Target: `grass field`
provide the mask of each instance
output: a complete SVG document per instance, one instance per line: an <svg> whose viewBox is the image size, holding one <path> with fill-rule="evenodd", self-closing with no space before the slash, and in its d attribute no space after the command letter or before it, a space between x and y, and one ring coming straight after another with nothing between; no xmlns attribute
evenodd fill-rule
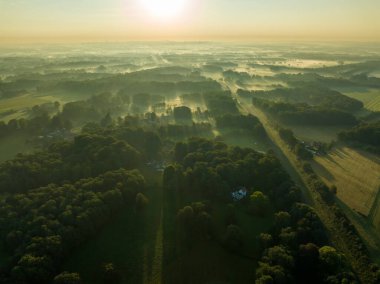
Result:
<svg viewBox="0 0 380 284"><path fill-rule="evenodd" d="M349 207L366 216L368 215L373 205L380 186L380 159L372 155L345 147L340 147L333 150L329 155L321 157L317 156L312 164L315 171L328 185L336 185L338 190L337 197L343 201Z"/></svg>
<svg viewBox="0 0 380 284"><path fill-rule="evenodd" d="M353 98L363 102L365 108L371 111L380 111L380 90L378 89L368 89L370 90L346 91L344 93L345 95Z"/></svg>
<svg viewBox="0 0 380 284"><path fill-rule="evenodd" d="M14 113L5 116L0 119L6 122L10 120L19 118L23 116L25 110L36 105L58 100L53 97L49 96L38 97L29 94L13 98L5 99L0 100L0 114L9 111L13 109Z"/></svg>

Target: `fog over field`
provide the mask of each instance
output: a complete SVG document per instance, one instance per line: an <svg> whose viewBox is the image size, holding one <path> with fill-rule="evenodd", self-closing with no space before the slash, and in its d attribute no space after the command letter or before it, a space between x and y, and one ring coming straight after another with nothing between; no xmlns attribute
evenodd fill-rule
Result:
<svg viewBox="0 0 380 284"><path fill-rule="evenodd" d="M287 42L190 42L167 41L153 42L1 45L0 54L0 283L263 283L380 283L380 162L380 49L377 43Z"/></svg>

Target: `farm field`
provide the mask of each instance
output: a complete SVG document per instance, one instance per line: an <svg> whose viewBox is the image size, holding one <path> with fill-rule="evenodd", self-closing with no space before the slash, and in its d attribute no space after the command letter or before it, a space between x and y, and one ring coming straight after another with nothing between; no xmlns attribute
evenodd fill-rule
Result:
<svg viewBox="0 0 380 284"><path fill-rule="evenodd" d="M345 95L361 101L364 103L364 107L369 110L372 111L380 111L380 90L378 89L368 89L368 90L349 92L351 91L344 92Z"/></svg>
<svg viewBox="0 0 380 284"><path fill-rule="evenodd" d="M30 94L22 96L0 100L0 113L2 121L7 122L12 119L22 118L25 110L34 106L37 105L53 101L53 100L57 100L56 98L49 96L38 97ZM1 115L3 114L11 111L13 112L9 114Z"/></svg>
<svg viewBox="0 0 380 284"><path fill-rule="evenodd" d="M376 198L380 185L380 159L365 153L345 147L340 147L335 149L327 156L316 156L312 165L317 174L329 185L335 185L337 188L337 197L352 209L366 216L368 216Z"/></svg>

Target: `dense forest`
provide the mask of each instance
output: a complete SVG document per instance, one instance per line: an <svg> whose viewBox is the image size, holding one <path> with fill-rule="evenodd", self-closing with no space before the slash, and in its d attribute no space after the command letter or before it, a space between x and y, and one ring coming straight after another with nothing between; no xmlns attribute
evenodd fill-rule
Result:
<svg viewBox="0 0 380 284"><path fill-rule="evenodd" d="M0 220L1 228L0 233L2 241L5 242L7 251L13 255L8 267L1 275L2 279L9 279L9 283L50 283L52 277L56 275L64 258L69 256L70 252L86 240L94 236L99 229L103 226L124 206L142 206L134 201L137 193L144 190L144 179L138 171L121 170L106 173L93 178L83 179L70 183L65 183L60 186L53 184L31 190L25 193L9 196L0 201L1 216Z"/></svg>

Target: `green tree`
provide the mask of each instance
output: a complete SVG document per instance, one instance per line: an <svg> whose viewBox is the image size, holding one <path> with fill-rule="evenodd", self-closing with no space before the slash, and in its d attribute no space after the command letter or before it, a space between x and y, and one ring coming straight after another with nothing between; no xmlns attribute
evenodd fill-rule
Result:
<svg viewBox="0 0 380 284"><path fill-rule="evenodd" d="M137 211L141 211L144 210L149 203L149 199L143 194L142 193L138 193L136 196L136 209Z"/></svg>
<svg viewBox="0 0 380 284"><path fill-rule="evenodd" d="M256 191L250 195L250 208L252 213L259 216L264 216L268 213L270 205L269 198L260 191Z"/></svg>
<svg viewBox="0 0 380 284"><path fill-rule="evenodd" d="M115 267L113 263L105 263L102 268L103 276L103 280L105 284L116 284L120 283L121 279L121 276L119 272Z"/></svg>
<svg viewBox="0 0 380 284"><path fill-rule="evenodd" d="M291 215L287 212L281 211L275 214L275 227L277 231L279 231L284 228L289 227L291 224Z"/></svg>
<svg viewBox="0 0 380 284"><path fill-rule="evenodd" d="M319 255L320 261L324 269L327 273L336 273L342 270L345 265L343 255L336 251L336 249L332 247L328 246L324 246L319 249Z"/></svg>
<svg viewBox="0 0 380 284"><path fill-rule="evenodd" d="M79 274L77 273L61 272L63 273L61 273L55 277L53 283L56 284L81 284L82 282Z"/></svg>
<svg viewBox="0 0 380 284"><path fill-rule="evenodd" d="M268 248L272 246L273 242L273 238L272 235L265 233L261 233L259 237L260 245L263 250Z"/></svg>
<svg viewBox="0 0 380 284"><path fill-rule="evenodd" d="M191 122L192 118L192 114L191 109L185 106L180 106L182 107L175 107L174 110L173 115L174 113L174 118L176 121L177 122Z"/></svg>
<svg viewBox="0 0 380 284"><path fill-rule="evenodd" d="M297 143L294 149L294 151L298 158L304 160L311 160L313 158L313 154L311 153L307 150L305 148L302 144L298 143Z"/></svg>

